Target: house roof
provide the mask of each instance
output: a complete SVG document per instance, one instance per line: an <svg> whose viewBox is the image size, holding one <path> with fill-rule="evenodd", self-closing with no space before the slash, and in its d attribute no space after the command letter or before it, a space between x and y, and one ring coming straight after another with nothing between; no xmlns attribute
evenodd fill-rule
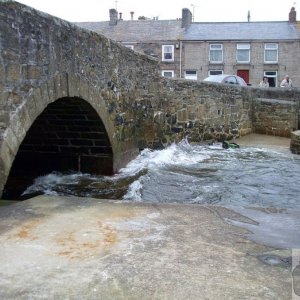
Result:
<svg viewBox="0 0 300 300"><path fill-rule="evenodd" d="M215 41L238 40L238 41L247 40L291 40L300 39L300 31L298 27L298 23L294 24L284 21L262 22L214 22L206 23L202 22L192 23L186 31L181 26L181 20L133 20L127 21L123 20L119 20L116 25L110 25L109 21L99 22L80 22L75 24L82 27L102 34L116 41L123 42L140 42L157 41L188 40Z"/></svg>
<svg viewBox="0 0 300 300"><path fill-rule="evenodd" d="M182 39L183 37L184 30L181 26L181 20L132 20L128 21L122 20L123 21L118 21L116 25L110 25L109 21L101 22L80 22L75 24L82 27L102 34L116 41L129 42L161 41L173 40Z"/></svg>
<svg viewBox="0 0 300 300"><path fill-rule="evenodd" d="M192 23L185 33L184 40L212 40L216 41L231 40L294 40L300 38L300 34L295 25L284 21L278 22L230 22L222 23L224 22L204 23Z"/></svg>

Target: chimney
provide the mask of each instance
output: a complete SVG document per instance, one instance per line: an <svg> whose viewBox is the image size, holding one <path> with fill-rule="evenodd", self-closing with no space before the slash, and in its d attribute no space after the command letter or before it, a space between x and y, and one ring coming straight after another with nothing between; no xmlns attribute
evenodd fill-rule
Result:
<svg viewBox="0 0 300 300"><path fill-rule="evenodd" d="M122 12L120 12L119 15L119 20L122 21Z"/></svg>
<svg viewBox="0 0 300 300"><path fill-rule="evenodd" d="M289 22L292 23L296 23L296 12L295 7L292 7L290 12L289 13Z"/></svg>
<svg viewBox="0 0 300 300"><path fill-rule="evenodd" d="M112 26L117 25L118 17L118 13L116 9L110 9L109 12L110 19L109 24L110 25Z"/></svg>
<svg viewBox="0 0 300 300"><path fill-rule="evenodd" d="M131 18L131 20L134 20L134 12L132 11L130 12Z"/></svg>
<svg viewBox="0 0 300 300"><path fill-rule="evenodd" d="M181 27L186 29L191 25L192 21L192 15L191 11L187 8L183 8L182 11L182 22Z"/></svg>

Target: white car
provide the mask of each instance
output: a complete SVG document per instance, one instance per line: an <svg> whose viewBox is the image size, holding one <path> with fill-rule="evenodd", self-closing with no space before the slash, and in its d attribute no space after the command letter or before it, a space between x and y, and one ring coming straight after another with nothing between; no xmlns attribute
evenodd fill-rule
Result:
<svg viewBox="0 0 300 300"><path fill-rule="evenodd" d="M203 81L210 82L215 82L227 84L238 85L243 86L247 86L247 84L244 80L244 79L236 75L228 75L222 74L224 75L212 75L204 79Z"/></svg>

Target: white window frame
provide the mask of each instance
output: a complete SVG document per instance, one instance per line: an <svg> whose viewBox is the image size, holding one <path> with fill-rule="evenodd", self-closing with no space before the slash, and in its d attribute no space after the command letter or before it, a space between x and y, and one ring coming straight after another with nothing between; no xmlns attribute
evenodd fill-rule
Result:
<svg viewBox="0 0 300 300"><path fill-rule="evenodd" d="M265 43L264 50L264 63L270 64L271 63L278 63L278 43ZM266 56L267 51L273 51L275 52L276 50L276 60L267 60L267 54Z"/></svg>
<svg viewBox="0 0 300 300"><path fill-rule="evenodd" d="M248 43L239 43L237 44L237 48L236 57L237 63L250 63L250 44ZM239 60L239 52L247 52L248 56L248 60Z"/></svg>
<svg viewBox="0 0 300 300"><path fill-rule="evenodd" d="M223 44L217 43L214 43L210 44L209 58L209 62L214 64L223 63ZM222 52L221 53L221 60L212 60L212 55L213 57L212 52L214 51Z"/></svg>
<svg viewBox="0 0 300 300"><path fill-rule="evenodd" d="M274 78L275 83L275 87L279 86L278 85L277 82L278 84L278 71L264 71L264 76L268 77L269 78ZM275 74L272 74L273 73Z"/></svg>
<svg viewBox="0 0 300 300"><path fill-rule="evenodd" d="M172 78L174 78L174 70L162 70L161 73L163 77ZM173 75L171 76L165 76L165 73L170 73Z"/></svg>
<svg viewBox="0 0 300 300"><path fill-rule="evenodd" d="M162 61L174 61L174 45L162 45ZM171 58L165 58L165 54L171 54Z"/></svg>
<svg viewBox="0 0 300 300"><path fill-rule="evenodd" d="M134 50L134 45L130 45L128 44L123 46L125 46L125 47L130 49L133 50Z"/></svg>
<svg viewBox="0 0 300 300"><path fill-rule="evenodd" d="M223 70L209 70L208 72L208 76L219 75L223 75ZM213 73L218 73L216 74L211 74Z"/></svg>
<svg viewBox="0 0 300 300"><path fill-rule="evenodd" d="M186 70L184 76L185 79L193 80L197 80L197 71L193 70Z"/></svg>

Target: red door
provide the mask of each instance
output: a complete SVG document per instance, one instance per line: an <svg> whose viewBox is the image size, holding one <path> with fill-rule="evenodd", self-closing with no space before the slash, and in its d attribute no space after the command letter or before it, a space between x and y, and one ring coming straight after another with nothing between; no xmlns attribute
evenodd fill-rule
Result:
<svg viewBox="0 0 300 300"><path fill-rule="evenodd" d="M248 85L249 81L249 70L237 70L237 75L243 78L244 80Z"/></svg>

